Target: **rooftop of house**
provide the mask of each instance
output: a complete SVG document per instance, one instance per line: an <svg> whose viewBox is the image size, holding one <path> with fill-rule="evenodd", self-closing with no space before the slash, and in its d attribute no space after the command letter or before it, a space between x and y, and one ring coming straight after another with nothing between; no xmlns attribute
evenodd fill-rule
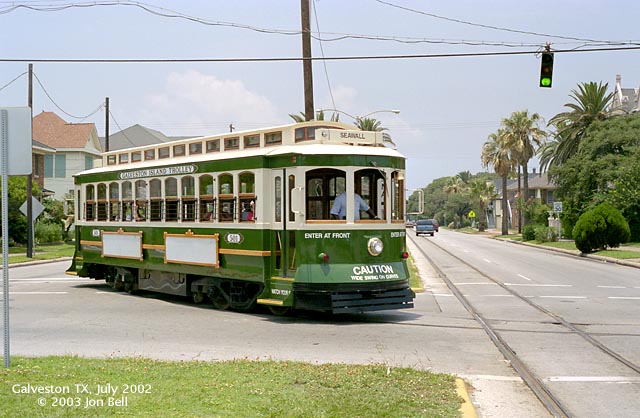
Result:
<svg viewBox="0 0 640 418"><path fill-rule="evenodd" d="M65 121L53 112L46 112L42 112L33 118L33 139L49 147L57 149L68 148L84 148L92 133L96 129L94 123L69 123Z"/></svg>
<svg viewBox="0 0 640 418"><path fill-rule="evenodd" d="M615 92L612 103L612 108L615 110L620 109L627 113L632 113L640 111L640 88L623 88L621 84L621 74L616 76Z"/></svg>
<svg viewBox="0 0 640 418"><path fill-rule="evenodd" d="M109 135L109 151L119 150L142 146L152 145L176 140L190 138L188 137L169 137L159 131L137 124L136 124L117 132ZM106 150L106 144L105 137L100 137L100 142L104 150Z"/></svg>

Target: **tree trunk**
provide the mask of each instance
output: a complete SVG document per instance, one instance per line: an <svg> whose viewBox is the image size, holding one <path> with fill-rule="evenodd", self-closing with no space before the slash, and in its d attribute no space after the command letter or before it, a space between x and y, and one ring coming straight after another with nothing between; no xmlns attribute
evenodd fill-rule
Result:
<svg viewBox="0 0 640 418"><path fill-rule="evenodd" d="M523 170L524 174L523 181L524 194L522 202L526 204L527 201L529 196L528 175L528 163L525 162L523 165ZM527 213L524 213L523 225L528 225L529 221Z"/></svg>
<svg viewBox="0 0 640 418"><path fill-rule="evenodd" d="M507 175L502 176L502 235L508 235L508 217L509 211L508 207L507 184Z"/></svg>

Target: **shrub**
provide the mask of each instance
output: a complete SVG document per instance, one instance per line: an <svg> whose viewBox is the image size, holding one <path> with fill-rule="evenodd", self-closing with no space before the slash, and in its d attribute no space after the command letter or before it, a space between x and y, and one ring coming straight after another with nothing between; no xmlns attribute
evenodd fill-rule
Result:
<svg viewBox="0 0 640 418"><path fill-rule="evenodd" d="M558 240L558 236L556 228L548 227L543 225L539 225L534 228L534 234L536 242L542 243L545 242L554 242Z"/></svg>
<svg viewBox="0 0 640 418"><path fill-rule="evenodd" d="M536 226L532 224L529 224L524 226L522 232L524 242L525 241L531 241L535 239L535 230Z"/></svg>
<svg viewBox="0 0 640 418"><path fill-rule="evenodd" d="M59 224L53 223L47 223L37 222L34 230L36 241L39 243L48 243L59 242L63 240L63 228Z"/></svg>
<svg viewBox="0 0 640 418"><path fill-rule="evenodd" d="M608 247L618 247L621 243L628 242L630 238L630 233L629 226L627 222L619 211L607 203L603 203L586 212L579 218L574 227L572 232L575 242L576 247L583 253L588 253L600 249L605 249Z"/></svg>

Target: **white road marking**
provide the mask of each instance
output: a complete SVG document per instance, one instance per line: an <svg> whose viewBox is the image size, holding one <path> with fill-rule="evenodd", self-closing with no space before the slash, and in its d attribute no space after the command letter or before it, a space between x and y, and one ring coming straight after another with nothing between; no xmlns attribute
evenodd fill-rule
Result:
<svg viewBox="0 0 640 418"><path fill-rule="evenodd" d="M487 263L491 263L491 260L484 258L483 257L483 261L485 261Z"/></svg>
<svg viewBox="0 0 640 418"><path fill-rule="evenodd" d="M640 377L612 376L552 376L547 379L550 382L604 382L623 383L640 382Z"/></svg>
<svg viewBox="0 0 640 418"><path fill-rule="evenodd" d="M60 292L52 291L39 291L27 292L13 291L9 291L9 295L44 295L61 294L65 294L69 293L65 291L58 291ZM0 295L5 294L2 292L0 292Z"/></svg>
<svg viewBox="0 0 640 418"><path fill-rule="evenodd" d="M517 274L518 276L528 281L531 281L531 279L523 275L519 274Z"/></svg>
<svg viewBox="0 0 640 418"><path fill-rule="evenodd" d="M631 300L640 300L640 297L608 297L608 299L614 299Z"/></svg>
<svg viewBox="0 0 640 418"><path fill-rule="evenodd" d="M626 289L626 287L624 286L613 286L603 285L599 285L598 288L615 289Z"/></svg>
<svg viewBox="0 0 640 418"><path fill-rule="evenodd" d="M572 285L556 284L537 284L517 283L504 283L505 286L517 286L538 287L572 287Z"/></svg>
<svg viewBox="0 0 640 418"><path fill-rule="evenodd" d="M583 296L558 296L550 295L548 296L538 296L541 298L554 298L571 299L587 299L587 297Z"/></svg>
<svg viewBox="0 0 640 418"><path fill-rule="evenodd" d="M462 282L458 283L452 283L457 286L460 285L497 285L497 283L483 282Z"/></svg>

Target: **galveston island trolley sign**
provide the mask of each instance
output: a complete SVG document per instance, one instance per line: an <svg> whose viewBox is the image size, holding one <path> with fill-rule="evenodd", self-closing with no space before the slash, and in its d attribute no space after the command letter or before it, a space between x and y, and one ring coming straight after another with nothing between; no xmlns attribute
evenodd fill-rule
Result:
<svg viewBox="0 0 640 418"><path fill-rule="evenodd" d="M191 174L197 172L197 166L192 164L188 165L173 166L160 168L153 168L129 171L119 173L119 179L121 180L142 178L174 175L187 174Z"/></svg>

